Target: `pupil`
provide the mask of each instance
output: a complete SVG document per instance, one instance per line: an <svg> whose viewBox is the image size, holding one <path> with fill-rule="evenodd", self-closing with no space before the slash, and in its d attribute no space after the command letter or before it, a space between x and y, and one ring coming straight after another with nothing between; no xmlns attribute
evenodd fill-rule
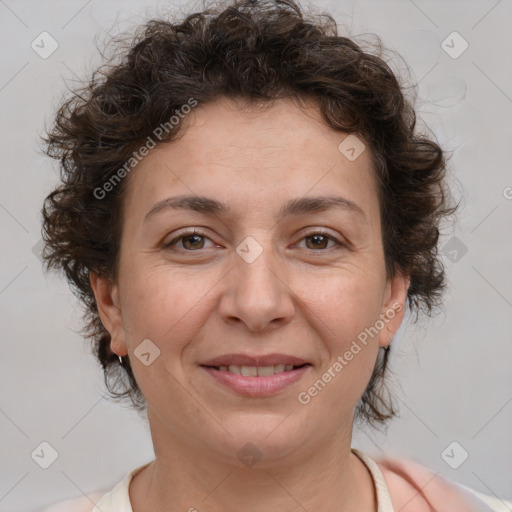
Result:
<svg viewBox="0 0 512 512"><path fill-rule="evenodd" d="M311 238L313 242L313 245L317 247L323 244L322 243L322 242L325 243L325 239L324 235L312 235Z"/></svg>

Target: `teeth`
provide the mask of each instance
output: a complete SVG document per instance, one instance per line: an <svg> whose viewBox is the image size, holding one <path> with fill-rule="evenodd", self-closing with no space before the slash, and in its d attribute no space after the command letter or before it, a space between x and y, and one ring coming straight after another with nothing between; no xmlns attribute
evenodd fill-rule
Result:
<svg viewBox="0 0 512 512"><path fill-rule="evenodd" d="M274 373L281 373L285 371L285 365L275 365L274 368Z"/></svg>
<svg viewBox="0 0 512 512"><path fill-rule="evenodd" d="M242 375L241 374L241 367L239 366L234 365L230 365L228 368L229 372L236 374Z"/></svg>
<svg viewBox="0 0 512 512"><path fill-rule="evenodd" d="M240 368L241 375L246 376L257 376L258 374L258 367L242 366Z"/></svg>
<svg viewBox="0 0 512 512"><path fill-rule="evenodd" d="M228 371L232 373L244 376L271 376L277 373L281 373L285 371L289 371L293 370L293 365L288 365L278 364L280 365L268 366L264 367L246 366L231 365L227 366L220 366L217 368L221 371Z"/></svg>
<svg viewBox="0 0 512 512"><path fill-rule="evenodd" d="M270 376L274 375L275 371L273 366L268 366L266 367L259 367L257 370L258 375L261 376Z"/></svg>

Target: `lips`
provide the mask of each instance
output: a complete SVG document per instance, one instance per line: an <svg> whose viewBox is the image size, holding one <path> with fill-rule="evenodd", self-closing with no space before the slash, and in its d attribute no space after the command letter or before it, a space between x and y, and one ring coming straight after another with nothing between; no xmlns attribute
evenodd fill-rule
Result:
<svg viewBox="0 0 512 512"><path fill-rule="evenodd" d="M273 395L298 382L312 365L304 360L295 356L280 354L257 355L233 354L228 354L204 361L200 367L216 381L240 395L251 397L263 397Z"/></svg>

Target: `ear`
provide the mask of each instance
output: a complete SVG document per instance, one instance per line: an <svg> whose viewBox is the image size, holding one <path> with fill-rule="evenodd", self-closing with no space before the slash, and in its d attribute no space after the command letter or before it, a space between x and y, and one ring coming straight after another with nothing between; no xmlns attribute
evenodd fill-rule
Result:
<svg viewBox="0 0 512 512"><path fill-rule="evenodd" d="M394 277L387 282L386 287L383 306L380 318L385 324L384 328L379 331L379 344L382 348L388 345L398 330L403 320L405 314L407 294L410 284L410 276L397 271Z"/></svg>
<svg viewBox="0 0 512 512"><path fill-rule="evenodd" d="M110 280L99 276L93 272L90 272L90 282L96 301L100 318L103 325L109 333L111 337L111 350L115 353L122 356L127 355L128 351L126 346L121 308L119 298L119 290L117 285Z"/></svg>

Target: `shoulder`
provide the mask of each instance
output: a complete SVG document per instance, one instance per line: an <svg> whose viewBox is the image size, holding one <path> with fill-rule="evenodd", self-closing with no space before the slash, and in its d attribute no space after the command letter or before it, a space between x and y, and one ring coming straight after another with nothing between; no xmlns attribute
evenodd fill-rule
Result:
<svg viewBox="0 0 512 512"><path fill-rule="evenodd" d="M55 503L40 512L94 512L98 510L97 505L101 505L102 510L113 510L118 511L131 510L128 489L133 476L151 463L149 462L129 471L114 487L107 490L94 492L84 496Z"/></svg>
<svg viewBox="0 0 512 512"><path fill-rule="evenodd" d="M383 475L388 488L394 510L400 510L400 512L432 512L431 508L421 492L419 492L418 483L410 480L408 473L402 465L408 461L401 459L395 459L383 458L375 460Z"/></svg>
<svg viewBox="0 0 512 512"><path fill-rule="evenodd" d="M466 486L450 481L428 468L411 460L400 458L376 458L375 461L381 470L388 487L394 509L403 512L451 512L455 510L463 510L469 512L512 512L512 503L494 498L477 492Z"/></svg>
<svg viewBox="0 0 512 512"><path fill-rule="evenodd" d="M84 496L55 503L42 510L42 512L91 512L98 501L104 496L106 492L91 493L87 496Z"/></svg>

